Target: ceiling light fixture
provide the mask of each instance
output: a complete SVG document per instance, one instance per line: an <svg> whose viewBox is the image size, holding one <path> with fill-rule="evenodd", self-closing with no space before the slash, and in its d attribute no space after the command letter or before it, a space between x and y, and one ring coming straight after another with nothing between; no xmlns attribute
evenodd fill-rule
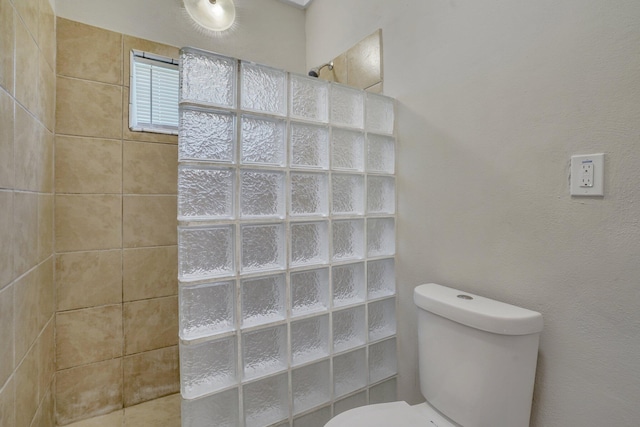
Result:
<svg viewBox="0 0 640 427"><path fill-rule="evenodd" d="M184 4L187 11L191 18L199 25L209 30L216 31L223 31L229 29L234 22L236 13L233 0L184 0Z"/></svg>

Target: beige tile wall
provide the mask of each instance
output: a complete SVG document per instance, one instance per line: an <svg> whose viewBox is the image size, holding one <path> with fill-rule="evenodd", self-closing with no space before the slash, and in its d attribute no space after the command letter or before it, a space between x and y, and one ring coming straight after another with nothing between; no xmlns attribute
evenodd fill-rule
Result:
<svg viewBox="0 0 640 427"><path fill-rule="evenodd" d="M54 425L53 381L54 377L54 315L55 305L53 239L53 155L55 91L55 15L48 0L0 0L0 426L23 427L48 427Z"/></svg>
<svg viewBox="0 0 640 427"><path fill-rule="evenodd" d="M56 315L57 422L63 425L177 392L179 388L177 316L177 136L134 132L128 130L129 60L130 49L137 49L177 58L179 49L59 18L57 22L57 80L55 157L55 223L57 308Z"/></svg>
<svg viewBox="0 0 640 427"><path fill-rule="evenodd" d="M377 30L337 57L333 59L334 66L333 70L329 70L327 66L321 70L319 77L326 80L344 84L366 90L375 93L382 93L382 83L383 79L382 70L382 39L381 30Z"/></svg>

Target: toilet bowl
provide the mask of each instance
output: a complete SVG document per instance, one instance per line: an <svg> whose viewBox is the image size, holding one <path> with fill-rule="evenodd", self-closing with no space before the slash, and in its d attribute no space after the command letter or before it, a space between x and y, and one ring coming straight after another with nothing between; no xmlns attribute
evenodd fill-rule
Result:
<svg viewBox="0 0 640 427"><path fill-rule="evenodd" d="M540 313L431 283L415 287L414 301L418 308L418 340L420 389L427 403L411 406L402 401L364 406L341 413L327 423L327 427L528 427L529 423L540 333L544 324Z"/></svg>
<svg viewBox="0 0 640 427"><path fill-rule="evenodd" d="M357 408L341 413L328 422L324 427L458 427L446 419L441 415L427 403L410 406L405 401L396 401L398 402L385 403L370 405Z"/></svg>

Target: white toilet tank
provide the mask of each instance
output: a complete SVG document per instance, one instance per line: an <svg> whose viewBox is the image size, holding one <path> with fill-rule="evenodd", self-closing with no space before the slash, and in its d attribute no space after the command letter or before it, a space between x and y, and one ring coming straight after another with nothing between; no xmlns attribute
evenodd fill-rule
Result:
<svg viewBox="0 0 640 427"><path fill-rule="evenodd" d="M425 284L415 288L414 300L418 308L419 369L422 394L433 407L458 424L465 427L528 427L529 423L540 333L544 323L540 313L463 292L435 284Z"/></svg>

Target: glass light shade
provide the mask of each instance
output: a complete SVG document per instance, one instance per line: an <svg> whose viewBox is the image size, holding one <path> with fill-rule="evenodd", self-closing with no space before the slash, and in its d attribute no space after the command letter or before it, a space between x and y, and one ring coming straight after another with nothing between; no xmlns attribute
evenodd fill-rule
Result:
<svg viewBox="0 0 640 427"><path fill-rule="evenodd" d="M233 0L184 0L184 4L187 11L193 20L201 26L207 29L215 31L223 31L231 27L235 19L235 8Z"/></svg>

